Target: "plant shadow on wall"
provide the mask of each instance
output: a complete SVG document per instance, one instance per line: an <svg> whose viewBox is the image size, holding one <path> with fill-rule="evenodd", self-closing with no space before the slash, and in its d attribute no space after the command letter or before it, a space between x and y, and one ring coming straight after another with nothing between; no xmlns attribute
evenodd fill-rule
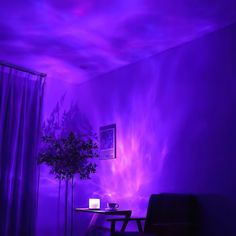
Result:
<svg viewBox="0 0 236 236"><path fill-rule="evenodd" d="M73 211L74 179L75 175L79 175L80 179L83 180L90 179L91 174L96 173L97 166L93 159L94 158L98 157L98 140L97 135L93 130L88 120L83 115L76 104L71 104L70 108L66 111L61 112L61 108L63 104L64 98L62 98L60 102L57 103L49 118L43 123L42 130L41 145L38 158L38 164L45 164L49 166L50 172L59 182L58 201L58 210L60 206L61 192L61 184L64 183L65 187L64 230L64 236L68 235L68 233L73 236ZM71 223L69 228L68 224L68 193L69 183L71 183L71 207L70 211ZM58 217L58 236L60 233L59 227L60 215L60 211Z"/></svg>

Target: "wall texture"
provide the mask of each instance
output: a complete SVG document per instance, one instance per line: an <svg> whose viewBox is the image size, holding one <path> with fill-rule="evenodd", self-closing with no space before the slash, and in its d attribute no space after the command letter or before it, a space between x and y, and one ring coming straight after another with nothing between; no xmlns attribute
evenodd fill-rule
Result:
<svg viewBox="0 0 236 236"><path fill-rule="evenodd" d="M236 25L232 25L225 28L178 47L174 48L152 57L105 74L79 86L70 86L66 89L53 86L60 91L67 91L68 99L76 100L80 109L90 120L97 131L100 126L116 122L117 128L117 160L99 161L98 172L94 178L86 183L78 183L78 196L75 201L76 205L85 204L89 196L99 196L105 201L110 200L119 202L122 208L132 208L135 215L145 215L146 207L148 198L151 193L168 192L193 193L198 195L202 213L202 235L235 235L236 230L234 220L236 216L236 168L236 124ZM42 189L40 204L42 208L46 203L48 197L46 192ZM55 99L48 89L46 100L46 106L50 106ZM80 220L84 225L87 221L80 215L75 218L76 222ZM42 224L42 215L39 208L39 220ZM56 199L56 195L50 199Z"/></svg>

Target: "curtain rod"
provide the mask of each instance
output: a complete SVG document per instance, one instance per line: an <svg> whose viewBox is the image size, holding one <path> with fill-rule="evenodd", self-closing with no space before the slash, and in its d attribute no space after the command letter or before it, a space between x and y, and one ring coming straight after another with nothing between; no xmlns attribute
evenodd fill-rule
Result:
<svg viewBox="0 0 236 236"><path fill-rule="evenodd" d="M20 71L29 73L34 75L38 75L42 77L46 77L47 75L47 74L34 71L30 69L23 67L19 66L6 62L0 60L0 65L3 66L11 68L13 68Z"/></svg>

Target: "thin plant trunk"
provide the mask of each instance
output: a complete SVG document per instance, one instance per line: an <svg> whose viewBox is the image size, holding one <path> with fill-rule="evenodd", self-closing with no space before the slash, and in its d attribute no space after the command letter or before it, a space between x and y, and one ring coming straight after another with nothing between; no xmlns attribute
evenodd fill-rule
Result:
<svg viewBox="0 0 236 236"><path fill-rule="evenodd" d="M68 179L66 179L66 183L65 196L65 225L64 232L64 236L67 236L67 230L68 220L68 216L67 218L68 214L67 215L68 211Z"/></svg>
<svg viewBox="0 0 236 236"><path fill-rule="evenodd" d="M73 214L74 208L73 210L74 206L74 177L72 177L71 184L71 231L70 229L71 236L73 235Z"/></svg>
<svg viewBox="0 0 236 236"><path fill-rule="evenodd" d="M57 233L58 231L57 235L59 236L61 235L60 231L61 233L60 228L60 210L61 196L61 179L59 179L58 195L57 210Z"/></svg>

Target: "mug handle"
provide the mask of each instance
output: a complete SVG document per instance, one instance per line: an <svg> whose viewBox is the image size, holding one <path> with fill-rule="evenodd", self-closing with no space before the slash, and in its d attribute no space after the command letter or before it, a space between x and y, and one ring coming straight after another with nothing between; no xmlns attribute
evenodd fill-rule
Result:
<svg viewBox="0 0 236 236"><path fill-rule="evenodd" d="M119 204L117 203L115 207L118 208L119 208Z"/></svg>

